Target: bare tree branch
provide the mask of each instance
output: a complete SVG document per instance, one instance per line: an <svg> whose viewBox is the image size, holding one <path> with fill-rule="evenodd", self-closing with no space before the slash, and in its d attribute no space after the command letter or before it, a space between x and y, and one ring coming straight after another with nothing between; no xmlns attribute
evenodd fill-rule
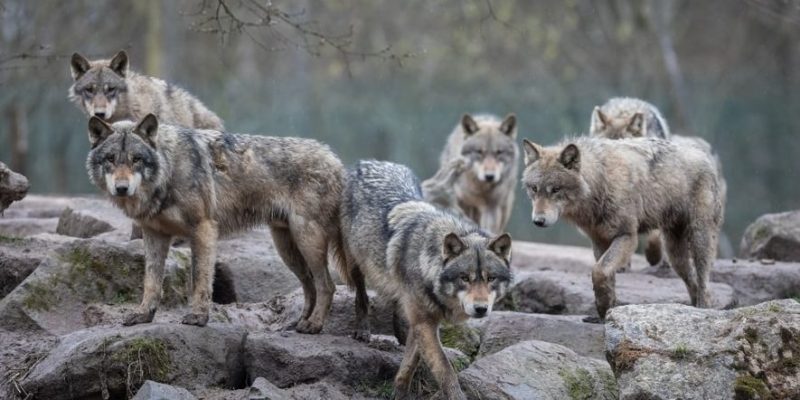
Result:
<svg viewBox="0 0 800 400"><path fill-rule="evenodd" d="M317 27L317 23L313 21L304 21L305 10L295 13L286 12L268 1L264 5L255 0L203 0L200 5L200 11L182 14L186 16L200 18L191 25L191 29L200 32L218 34L224 44L232 34L243 34L252 40L260 47L268 51L280 51L292 48L302 50L313 56L321 56L325 50L332 50L339 54L348 63L354 58L365 60L369 58L377 58L386 61L394 61L401 65L404 60L415 56L412 52L398 53L393 51L391 45L377 50L357 50L353 42L353 25L349 26L345 32L337 33L327 32ZM267 44L258 34L265 33L277 46Z"/></svg>

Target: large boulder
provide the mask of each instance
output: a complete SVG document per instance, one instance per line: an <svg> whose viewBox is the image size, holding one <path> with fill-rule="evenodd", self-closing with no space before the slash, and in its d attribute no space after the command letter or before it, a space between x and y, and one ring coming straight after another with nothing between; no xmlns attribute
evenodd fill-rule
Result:
<svg viewBox="0 0 800 400"><path fill-rule="evenodd" d="M482 357L493 354L519 342L534 340L544 341L561 345L569 348L579 355L598 359L605 360L604 330L602 325L582 322L582 316L568 316L498 311L492 313L486 318L470 320L467 325L478 329L480 340L477 357Z"/></svg>
<svg viewBox="0 0 800 400"><path fill-rule="evenodd" d="M459 379L466 395L472 399L617 399L616 381L606 361L580 356L568 348L555 344L533 340L518 343L498 352L479 359L459 374Z"/></svg>
<svg viewBox="0 0 800 400"><path fill-rule="evenodd" d="M749 259L767 259L800 262L800 210L774 214L767 214L760 217L745 230L740 247L740 256Z"/></svg>
<svg viewBox="0 0 800 400"><path fill-rule="evenodd" d="M519 274L516 283L499 305L499 309L534 313L581 315L597 316L590 272L574 273L555 271L534 271ZM617 305L663 303L675 303L690 304L690 297L683 281L675 278L662 278L652 275L637 273L616 273L616 283ZM718 283L711 283L710 288L715 306L719 308L729 308L736 304L733 290L729 285Z"/></svg>
<svg viewBox="0 0 800 400"><path fill-rule="evenodd" d="M592 249L588 247L558 245L530 242L514 241L512 252L512 266L516 271L525 272L541 270L545 271L550 270L577 273L584 273L591 270L596 263ZM646 260L641 255L633 254L630 268L635 271L643 269L649 266Z"/></svg>
<svg viewBox="0 0 800 400"><path fill-rule="evenodd" d="M196 400L196 397L192 395L189 391L183 388L147 380L138 390L132 400Z"/></svg>
<svg viewBox="0 0 800 400"><path fill-rule="evenodd" d="M22 387L37 398L58 399L89 398L117 398L130 397L143 382L149 379L190 389L211 386L238 388L244 387L245 383L243 356L243 348L246 332L240 328L212 323L205 327L200 327L177 324L147 324L130 327L93 328L62 336L56 348L36 365L22 383Z"/></svg>
<svg viewBox="0 0 800 400"><path fill-rule="evenodd" d="M784 300L764 303L756 306L724 311L701 309L680 305L635 305L613 308L606 319L606 344L609 360L618 380L621 399L728 399L779 399L800 398L800 304L793 300Z"/></svg>
<svg viewBox="0 0 800 400"><path fill-rule="evenodd" d="M22 200L27 193L30 187L29 183L26 177L13 171L5 164L0 161L0 214L14 201Z"/></svg>
<svg viewBox="0 0 800 400"><path fill-rule="evenodd" d="M80 210L76 211L69 207L67 207L59 218L58 224L56 228L56 233L63 235L81 238L89 238L114 230L113 226L101 217L94 215L95 210Z"/></svg>

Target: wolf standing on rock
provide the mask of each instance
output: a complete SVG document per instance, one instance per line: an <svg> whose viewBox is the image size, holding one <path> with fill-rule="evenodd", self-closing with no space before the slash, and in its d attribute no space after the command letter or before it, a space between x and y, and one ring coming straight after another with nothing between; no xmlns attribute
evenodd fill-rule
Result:
<svg viewBox="0 0 800 400"><path fill-rule="evenodd" d="M443 320L461 322L470 317L480 318L489 314L496 299L504 295L512 278L510 266L511 239L508 234L492 236L467 219L437 208L423 200L418 181L409 168L388 162L362 161L349 173L341 207L342 231L347 262L341 274L356 291L357 339L369 340L369 330L367 318L368 304L365 280L377 286L381 292L398 302L410 326L407 336L403 360L395 379L395 398L409 398L411 380L421 356L431 370L447 399L464 399L457 377L445 354L438 337L439 324Z"/></svg>
<svg viewBox="0 0 800 400"><path fill-rule="evenodd" d="M510 114L502 120L490 115L482 115L472 116L466 113L448 138L447 143L440 157L440 170L447 170L451 164L462 157L466 162L465 170L456 180L454 191L459 208L470 218L483 228L492 232L502 232L507 224L512 210L518 173L519 151L515 140L517 133L517 120L515 114Z"/></svg>
<svg viewBox="0 0 800 400"><path fill-rule="evenodd" d="M194 290L191 300L192 311L183 318L182 323L203 326L208 322L217 239L220 235L265 224L270 226L275 246L285 263L300 279L305 297L305 307L296 328L298 332L316 333L321 330L330 308L335 288L326 266L329 248L340 255L339 208L344 181L344 170L340 161L327 147L314 140L243 135L158 124L156 117L150 113L137 123L122 121L111 125L94 116L89 120L89 138L91 146L86 165L91 182L108 195L110 201L143 227L146 265L143 301L136 311L124 317L124 325L152 322L160 298L165 259L173 236L188 237L191 247Z"/></svg>
<svg viewBox="0 0 800 400"><path fill-rule="evenodd" d="M628 264L636 246L638 233L658 229L663 233L670 264L686 284L693 305L704 308L711 307L711 295L708 290L709 273L714 261L723 214L724 200L719 176L712 156L696 146L678 146L670 141L648 138L613 140L588 137L582 137L551 147L543 147L524 139L525 165L522 182L532 202L532 218L535 225L545 227L552 225L562 215L581 229L591 239L596 260L592 275L597 310L601 320L616 301L614 285L616 271Z"/></svg>

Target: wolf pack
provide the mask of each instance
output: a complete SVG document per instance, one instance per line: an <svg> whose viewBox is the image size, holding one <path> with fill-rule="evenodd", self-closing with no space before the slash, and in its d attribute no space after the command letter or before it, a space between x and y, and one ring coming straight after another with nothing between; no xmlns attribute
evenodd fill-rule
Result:
<svg viewBox="0 0 800 400"><path fill-rule="evenodd" d="M370 341L368 286L395 302L395 334L406 350L394 381L395 399L411 398L412 377L422 359L447 399L466 398L439 339L439 324L486 317L513 282L511 237L505 230L511 216L515 190L521 184L531 203L531 222L537 227L549 227L562 217L590 239L596 262L591 273L599 322L615 304L615 274L629 265L641 234L646 234L645 256L651 264L670 265L685 283L694 307L710 307L713 301L708 285L723 217L726 189L719 160L703 138L673 135L657 107L635 98L613 98L591 111L589 135L567 138L549 147L524 138L519 149L517 116L464 115L447 138L437 173L422 183L408 166L386 161L364 160L347 169L328 146L311 139L227 133L222 120L187 91L163 80L130 71L128 56L123 50L110 59L90 61L76 52L71 59L72 84L68 96L88 117L89 152L85 163L90 181L141 230L146 255L142 304L122 318L124 326L152 322L162 294L165 261L173 239L182 238L190 244L193 290L183 324L205 326L209 319L217 240L226 234L267 225L279 256L300 281L305 305L295 328L298 333L319 334L330 311L335 286L331 270L355 292L355 340ZM524 168L519 178L520 157Z"/></svg>

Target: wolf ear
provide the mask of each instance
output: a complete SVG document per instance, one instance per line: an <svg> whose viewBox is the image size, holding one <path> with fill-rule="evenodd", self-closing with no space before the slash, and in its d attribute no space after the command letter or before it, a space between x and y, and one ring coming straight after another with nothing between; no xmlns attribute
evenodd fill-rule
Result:
<svg viewBox="0 0 800 400"><path fill-rule="evenodd" d="M443 256L445 260L455 257L462 253L466 248L466 246L463 241L459 238L457 234L451 232L446 235L443 242Z"/></svg>
<svg viewBox="0 0 800 400"><path fill-rule="evenodd" d="M99 117L93 116L88 123L88 135L91 147L93 149L103 142L109 136L114 132L111 126Z"/></svg>
<svg viewBox="0 0 800 400"><path fill-rule="evenodd" d="M128 70L128 57L127 53L123 50L121 50L112 58L109 64L109 68L116 73L122 77L126 77Z"/></svg>
<svg viewBox="0 0 800 400"><path fill-rule="evenodd" d="M562 151L559 157L559 160L562 165L568 169L578 170L580 165L580 152L578 148L575 144L568 144Z"/></svg>
<svg viewBox="0 0 800 400"><path fill-rule="evenodd" d="M477 123L473 118L473 117L468 114L463 114L461 121L462 128L464 132L467 136L471 135L475 133L480 129Z"/></svg>
<svg viewBox="0 0 800 400"><path fill-rule="evenodd" d="M509 113L504 119L500 127L500 131L507 135L511 137L516 137L517 129L516 130L517 124L517 119L514 113Z"/></svg>
<svg viewBox="0 0 800 400"><path fill-rule="evenodd" d="M628 125L627 130L635 136L644 136L644 117L641 112L637 112L631 117Z"/></svg>
<svg viewBox="0 0 800 400"><path fill-rule="evenodd" d="M508 233L505 233L493 239L489 244L488 248L500 257L510 263L511 250L512 238Z"/></svg>
<svg viewBox="0 0 800 400"><path fill-rule="evenodd" d="M592 113L590 132L593 133L605 129L608 124L608 119L606 115L602 111L599 106L595 106Z"/></svg>
<svg viewBox="0 0 800 400"><path fill-rule="evenodd" d="M152 113L146 115L139 123L134 129L134 133L141 137L149 144L153 147L156 147L156 140L158 129L158 121L156 117Z"/></svg>
<svg viewBox="0 0 800 400"><path fill-rule="evenodd" d="M541 148L536 144L532 142L527 139L523 139L524 158L524 162L526 166L527 166L537 161L540 157Z"/></svg>
<svg viewBox="0 0 800 400"><path fill-rule="evenodd" d="M76 52L72 56L70 64L73 80L77 80L85 74L91 67L89 61L83 56Z"/></svg>

